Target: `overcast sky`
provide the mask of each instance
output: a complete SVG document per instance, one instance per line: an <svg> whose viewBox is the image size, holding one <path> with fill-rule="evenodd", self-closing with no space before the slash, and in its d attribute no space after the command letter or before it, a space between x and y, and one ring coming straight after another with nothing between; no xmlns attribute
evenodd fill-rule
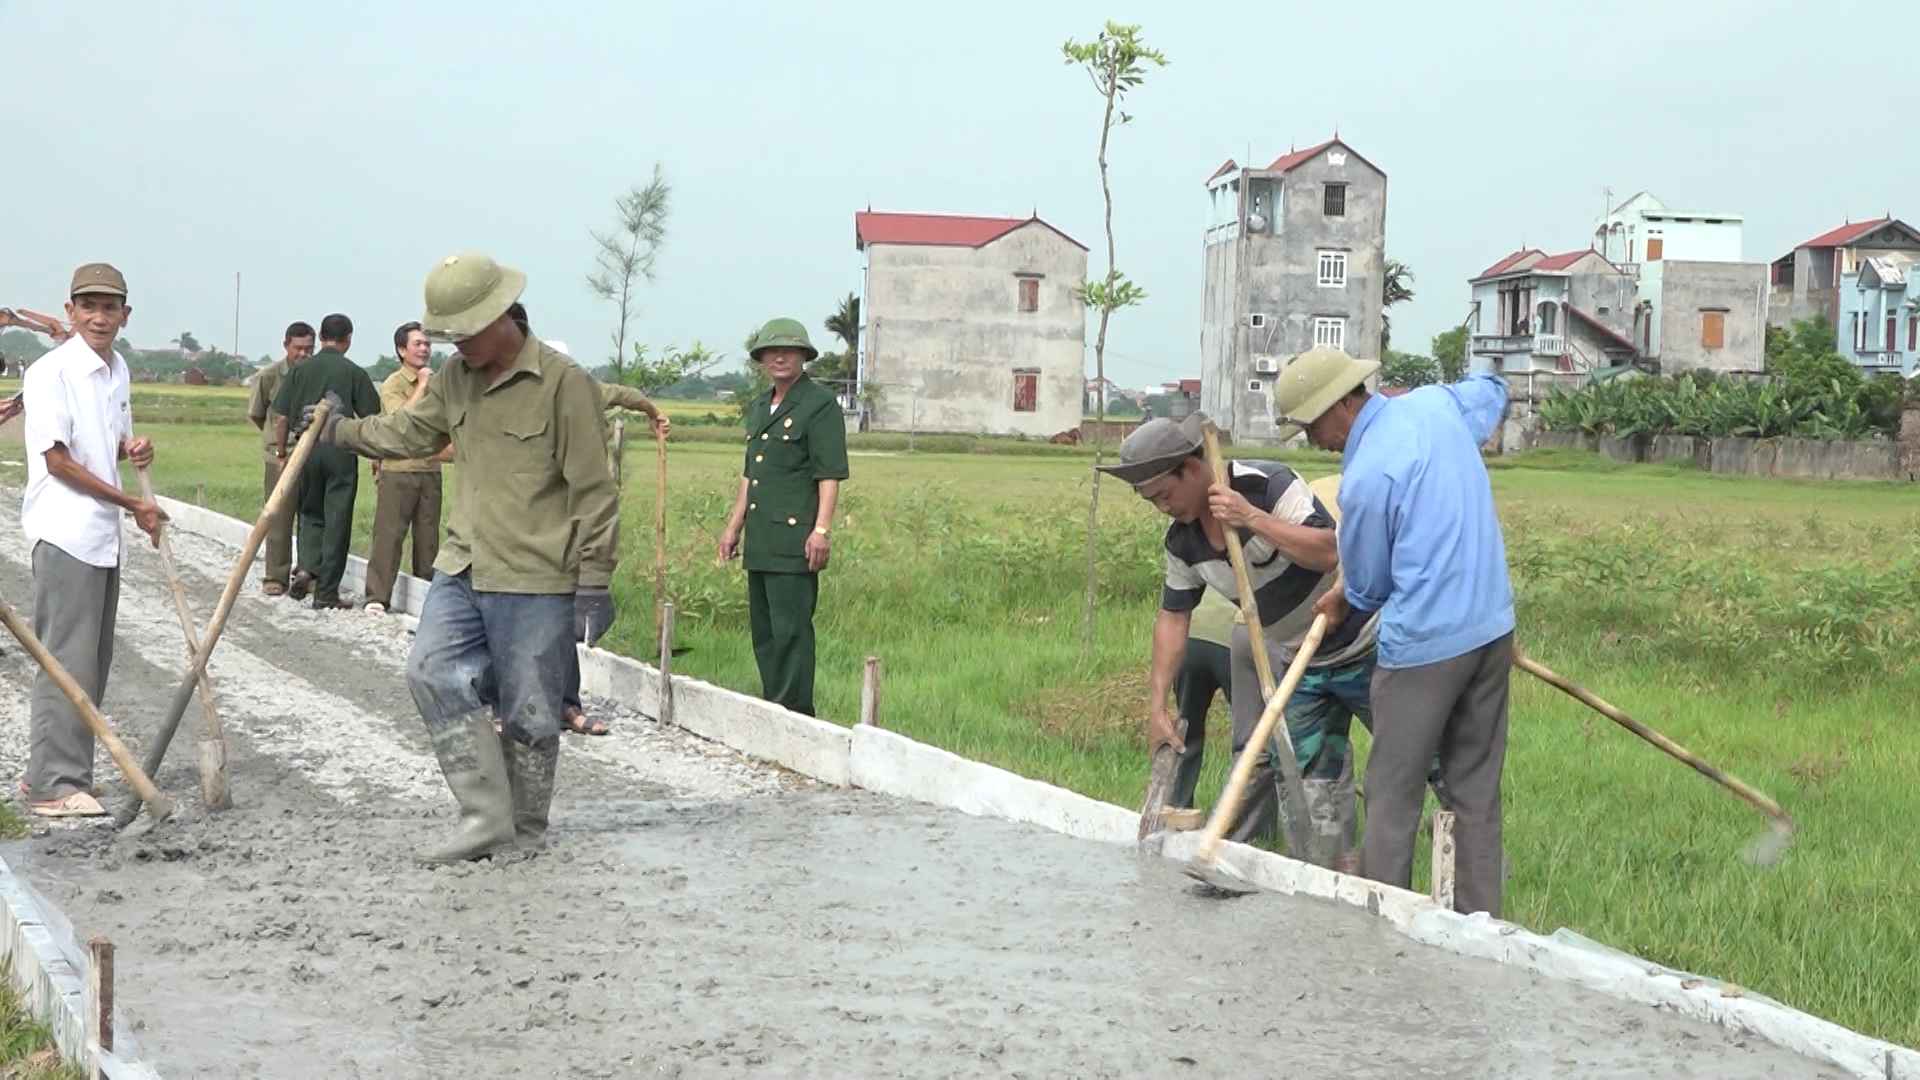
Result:
<svg viewBox="0 0 1920 1080"><path fill-rule="evenodd" d="M371 363L398 322L419 316L422 276L445 253L476 247L526 271L535 329L599 363L612 313L586 290L591 228L611 223L613 197L661 162L675 188L669 240L640 312L638 338L659 345L700 339L735 355L747 330L772 315L795 314L821 339L821 320L860 280L851 216L859 208L1021 215L1035 211L1093 249L1092 274L1105 267L1094 153L1100 104L1084 76L1062 65L1058 46L1114 17L1138 23L1171 61L1136 92L1112 149L1120 267L1149 291L1147 304L1115 317L1108 372L1126 386L1196 374L1206 176L1226 157L1259 162L1338 133L1389 174L1388 252L1416 270L1418 299L1394 312L1396 346L1418 349L1467 310L1467 277L1523 242L1553 250L1586 247L1605 196L1650 188L1673 206L1746 215L1746 258L1763 261L1850 217L1920 216L1920 93L1901 59L1874 68L1871 27L1896 14L1891 40L1910 43L1916 23L1885 4L1821 3L1133 4L1025 2L772 4L342 2L304 5L0 0L0 96L6 115L0 200L0 304L52 309L76 263L110 259L131 279L134 342L148 347L191 329L205 344L232 347L234 274L243 274L239 345L251 357L275 350L285 323L344 310L360 326L358 358ZM1832 60L1833 28L1869 35Z"/></svg>

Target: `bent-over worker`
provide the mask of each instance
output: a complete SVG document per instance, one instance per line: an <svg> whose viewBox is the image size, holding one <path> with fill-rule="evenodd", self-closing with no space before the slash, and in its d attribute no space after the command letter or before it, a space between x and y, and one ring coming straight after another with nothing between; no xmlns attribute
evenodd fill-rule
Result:
<svg viewBox="0 0 1920 1080"><path fill-rule="evenodd" d="M840 483L849 477L844 418L835 395L806 376L803 365L818 356L802 324L792 318L777 318L766 323L750 342L750 355L773 384L746 409L746 449L742 476L731 513L717 545L722 563L740 555L747 570L752 638L764 699L808 716L814 715L815 638L813 620L819 593L819 575L829 563L831 529Z"/></svg>
<svg viewBox="0 0 1920 1080"><path fill-rule="evenodd" d="M425 457L452 439L458 490L408 663L408 683L460 812L459 826L446 842L419 852L422 862L441 863L484 857L509 847L544 847L555 776L565 688L577 681L576 613L605 625L614 614L607 587L615 566L616 494L594 418L600 403L592 378L564 356L523 333L506 312L525 287L525 275L482 254L464 253L445 258L426 278L423 329L430 338L454 342L461 362L447 364L418 402L397 413L328 425L323 441L375 458Z"/></svg>
<svg viewBox="0 0 1920 1080"><path fill-rule="evenodd" d="M1119 464L1100 468L1131 484L1136 492L1171 519L1164 540L1165 584L1151 642L1149 752L1162 745L1183 746L1166 702L1183 661L1193 612L1209 588L1237 607L1240 593L1226 550L1225 529L1234 528L1240 535L1268 657L1276 674L1289 665L1312 621L1311 603L1330 588L1338 561L1333 516L1298 475L1277 461L1229 461L1227 484L1216 484L1203 452L1204 416L1194 414L1181 421L1163 418L1144 423L1122 443ZM1336 623L1325 635L1304 678L1285 706L1288 729L1302 775L1335 779L1345 770L1346 739L1328 737L1329 728L1366 709L1366 677L1371 663L1374 629L1372 618L1362 615ZM1274 836L1280 800L1271 747L1247 747L1264 703L1247 626L1235 625L1231 639L1233 752L1257 754L1244 808L1228 837L1243 842ZM1295 852L1296 857L1331 861L1337 853ZM1329 785L1309 786L1308 797L1331 795ZM1332 814L1310 804L1309 812L1316 820Z"/></svg>
<svg viewBox="0 0 1920 1080"><path fill-rule="evenodd" d="M1506 382L1498 375L1476 376L1449 386L1426 386L1392 398L1369 394L1363 382L1379 365L1320 348L1293 361L1275 383L1275 415L1304 430L1313 446L1344 452L1339 545L1346 586L1318 601L1317 609L1342 622L1371 613L1379 619L1379 659L1371 684L1375 735L1366 772L1368 823L1362 851L1362 874L1381 882L1408 888L1424 798L1423 775L1436 754L1456 822L1456 910L1501 914L1503 880L1501 782L1506 742L1514 609L1501 532L1480 448L1499 423L1507 402Z"/></svg>

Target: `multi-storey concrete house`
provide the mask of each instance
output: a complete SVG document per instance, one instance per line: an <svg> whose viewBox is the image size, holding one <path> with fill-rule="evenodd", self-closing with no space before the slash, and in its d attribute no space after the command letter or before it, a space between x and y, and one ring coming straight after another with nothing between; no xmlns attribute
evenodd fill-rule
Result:
<svg viewBox="0 0 1920 1080"><path fill-rule="evenodd" d="M1270 442L1276 433L1271 410L1271 383L1286 360L1317 345L1335 346L1361 358L1380 357L1387 175L1337 137L1316 146L1283 155L1262 169L1227 161L1206 182L1212 215L1203 242L1204 294L1200 340L1203 410L1239 442Z"/></svg>
<svg viewBox="0 0 1920 1080"><path fill-rule="evenodd" d="M1537 249L1522 249L1502 258L1470 281L1473 303L1468 317L1470 369L1482 372L1583 374L1633 361L1637 352L1631 337L1638 291L1636 278L1591 249L1549 256Z"/></svg>
<svg viewBox="0 0 1920 1080"><path fill-rule="evenodd" d="M1920 264L1920 231L1888 216L1835 228L1804 243L1771 264L1772 325L1785 327L1798 320L1824 315L1835 328L1837 350L1869 372L1895 372L1911 377L1920 367L1920 284L1915 284L1916 264Z"/></svg>
<svg viewBox="0 0 1920 1080"><path fill-rule="evenodd" d="M1023 219L864 211L855 214L856 248L865 256L859 377L863 400L878 399L867 421L875 429L1048 436L1080 424L1084 381L1085 310L1079 291L1087 272L1087 248L1036 216Z"/></svg>

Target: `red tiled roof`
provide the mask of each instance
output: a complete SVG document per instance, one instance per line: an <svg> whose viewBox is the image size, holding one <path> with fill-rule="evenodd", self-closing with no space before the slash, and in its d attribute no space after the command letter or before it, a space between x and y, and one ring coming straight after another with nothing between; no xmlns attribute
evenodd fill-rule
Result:
<svg viewBox="0 0 1920 1080"><path fill-rule="evenodd" d="M1820 248L1841 246L1889 222L1890 216L1866 221L1844 225L1822 234L1800 245L1805 248Z"/></svg>
<svg viewBox="0 0 1920 1080"><path fill-rule="evenodd" d="M1207 178L1206 184L1210 184L1222 176L1231 172L1238 168L1237 162L1233 159L1229 158Z"/></svg>
<svg viewBox="0 0 1920 1080"><path fill-rule="evenodd" d="M1178 381L1178 388L1181 393L1197 396L1201 391L1201 380L1197 379L1182 379Z"/></svg>
<svg viewBox="0 0 1920 1080"><path fill-rule="evenodd" d="M1529 256L1545 255L1537 249L1526 248L1518 250L1506 256L1476 276L1473 280L1479 280L1499 275L1513 270L1515 266Z"/></svg>
<svg viewBox="0 0 1920 1080"><path fill-rule="evenodd" d="M1545 258L1534 264L1528 269L1544 271L1556 271L1566 269L1593 252L1591 248L1578 251L1568 252Z"/></svg>
<svg viewBox="0 0 1920 1080"><path fill-rule="evenodd" d="M855 216L857 250L874 243L916 245L981 247L1022 226L1036 222L1055 232L1084 251L1086 247L1036 216L1027 219L954 215L860 211Z"/></svg>
<svg viewBox="0 0 1920 1080"><path fill-rule="evenodd" d="M1276 158L1268 167L1269 171L1286 172L1305 162L1335 143L1338 139L1331 139L1316 146L1307 149L1294 151Z"/></svg>

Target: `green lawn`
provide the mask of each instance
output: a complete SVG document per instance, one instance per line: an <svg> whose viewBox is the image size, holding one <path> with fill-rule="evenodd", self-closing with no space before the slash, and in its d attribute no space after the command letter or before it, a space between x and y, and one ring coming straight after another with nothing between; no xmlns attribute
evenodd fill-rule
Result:
<svg viewBox="0 0 1920 1080"><path fill-rule="evenodd" d="M1534 454L1493 463L1527 650L1781 801L1801 824L1797 844L1776 868L1755 870L1737 857L1764 821L1729 795L1551 689L1516 674L1506 788L1510 918L1544 932L1563 925L1658 962L1725 978L1846 1025L1908 1045L1920 1043L1920 863L1902 826L1920 806L1912 778L1919 774L1920 487L1721 478L1675 467L1619 466L1582 455ZM1080 639L1089 451L1002 440L918 440L967 452L904 454L902 436L855 436L852 469L821 598L819 702L823 716L846 724L856 715L863 657L884 657L886 726L914 737L1121 805L1136 805L1144 783L1144 667L1158 587L1160 521L1121 485L1103 483L1100 614L1091 656ZM678 672L755 692L742 574L714 566L712 545L738 476L737 429L687 426L671 452L669 586L680 610ZM259 506L259 461L252 429L201 422L161 425L136 402L136 418L160 445L156 476L162 490L250 519ZM614 584L624 613L606 644L644 658L651 652L652 446L635 443L627 453L623 564ZM1291 455L1310 477L1334 470L1330 457ZM367 486L357 513L362 545L373 507Z"/></svg>

